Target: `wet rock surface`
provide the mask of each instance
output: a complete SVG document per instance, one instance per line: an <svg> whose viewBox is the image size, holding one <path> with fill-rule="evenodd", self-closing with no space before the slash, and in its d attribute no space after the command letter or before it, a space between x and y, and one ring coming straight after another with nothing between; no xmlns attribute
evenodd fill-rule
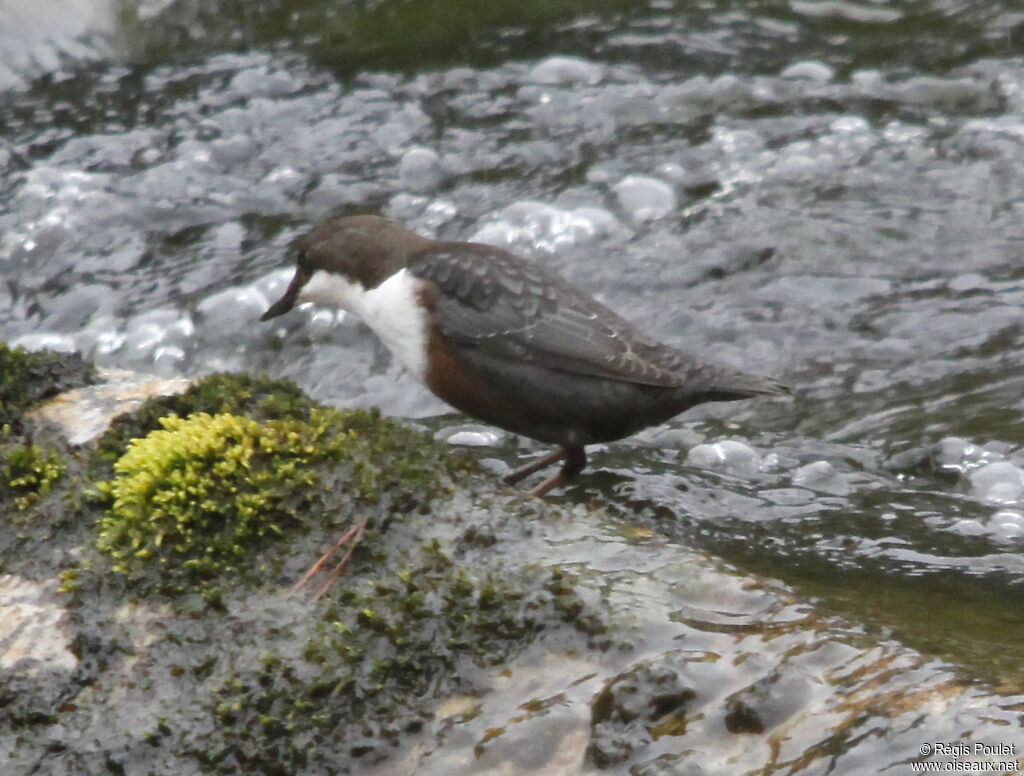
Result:
<svg viewBox="0 0 1024 776"><path fill-rule="evenodd" d="M821 611L779 583L747 575L599 508L553 504L496 491L489 475L453 469L454 480L422 507L383 513L364 503L372 517L369 544L322 602L287 591L291 581L338 527L310 531L299 524L248 558L246 571L211 565L187 586L164 557L156 574L128 575L104 558L104 537L115 512L85 510L80 527L22 547L17 561L7 548L0 580L0 664L5 668L0 748L11 772L85 773L110 768L207 773L297 771L323 774L624 773L757 773L793 770L859 773L925 759L921 743L953 740L991 753L960 760L980 764L1014 761L999 748L1013 745L1024 697L978 685L957 666L910 649L882 633ZM141 423L159 407L204 406L214 395L257 412L302 412L297 393L263 394L273 383L217 378L142 407L134 416ZM52 514L45 505L68 495L68 481L33 507L36 520ZM410 432L405 450L418 438L428 455L453 456L420 432ZM366 487L346 468L340 493ZM4 503L6 522L33 512ZM160 430L130 444L155 443ZM127 438L121 429L101 449Z"/></svg>

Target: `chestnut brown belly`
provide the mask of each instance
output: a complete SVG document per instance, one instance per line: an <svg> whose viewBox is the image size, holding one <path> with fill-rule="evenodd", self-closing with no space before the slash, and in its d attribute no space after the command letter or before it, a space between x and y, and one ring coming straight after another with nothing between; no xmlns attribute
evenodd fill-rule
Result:
<svg viewBox="0 0 1024 776"><path fill-rule="evenodd" d="M700 395L675 387L652 386L558 370L526 363L495 359L470 348L458 349L433 349L425 383L440 398L466 414L504 429L545 442L569 446L611 441L627 436L645 427L661 423L705 399Z"/></svg>

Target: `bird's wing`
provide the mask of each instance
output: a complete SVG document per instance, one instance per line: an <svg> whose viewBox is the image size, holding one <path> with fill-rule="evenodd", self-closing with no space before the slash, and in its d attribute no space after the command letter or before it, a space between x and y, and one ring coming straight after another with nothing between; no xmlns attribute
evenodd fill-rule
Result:
<svg viewBox="0 0 1024 776"><path fill-rule="evenodd" d="M440 243L417 254L407 267L413 275L436 286L436 311L443 333L459 346L473 348L498 358L513 359L557 370L647 385L672 387L682 385L692 361L679 351L672 351L641 334L635 327L569 283L545 269L498 248L470 243Z"/></svg>

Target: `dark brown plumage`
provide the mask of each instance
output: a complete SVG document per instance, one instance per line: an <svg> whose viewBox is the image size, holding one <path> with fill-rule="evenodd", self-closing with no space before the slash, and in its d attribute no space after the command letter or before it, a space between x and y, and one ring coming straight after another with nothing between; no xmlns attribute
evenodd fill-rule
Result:
<svg viewBox="0 0 1024 776"><path fill-rule="evenodd" d="M564 457L563 468L531 491L539 496L571 479L585 467L585 445L612 441L667 420L697 404L789 393L789 388L775 379L752 375L692 356L648 337L624 319L551 271L496 247L471 243L428 240L389 220L370 216L334 218L319 225L297 241L297 272L286 293L263 315L263 321L285 312L303 298L303 291L330 278L341 289L338 306L353 306L404 270L418 308L408 314L424 316L425 369L418 375L435 394L464 413L497 426L559 447L558 451L506 477L513 483Z"/></svg>

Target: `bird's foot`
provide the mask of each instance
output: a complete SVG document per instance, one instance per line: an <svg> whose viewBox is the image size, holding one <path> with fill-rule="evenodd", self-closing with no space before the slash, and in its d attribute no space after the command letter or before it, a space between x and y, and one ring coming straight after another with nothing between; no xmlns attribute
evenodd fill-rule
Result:
<svg viewBox="0 0 1024 776"><path fill-rule="evenodd" d="M506 484L512 485L517 483L528 477L539 470L565 458L567 452L562 448L557 448L551 452L537 457L510 472L502 477L502 481Z"/></svg>
<svg viewBox="0 0 1024 776"><path fill-rule="evenodd" d="M567 480L562 470L559 471L528 491L528 494L533 497L539 497L543 496L552 490L565 484Z"/></svg>
<svg viewBox="0 0 1024 776"><path fill-rule="evenodd" d="M558 472L528 491L530 496L540 497L552 490L567 483L582 471L587 461L583 447L561 447L545 455L541 456L514 470L502 478L506 484L515 484L543 468L564 458L564 463Z"/></svg>

